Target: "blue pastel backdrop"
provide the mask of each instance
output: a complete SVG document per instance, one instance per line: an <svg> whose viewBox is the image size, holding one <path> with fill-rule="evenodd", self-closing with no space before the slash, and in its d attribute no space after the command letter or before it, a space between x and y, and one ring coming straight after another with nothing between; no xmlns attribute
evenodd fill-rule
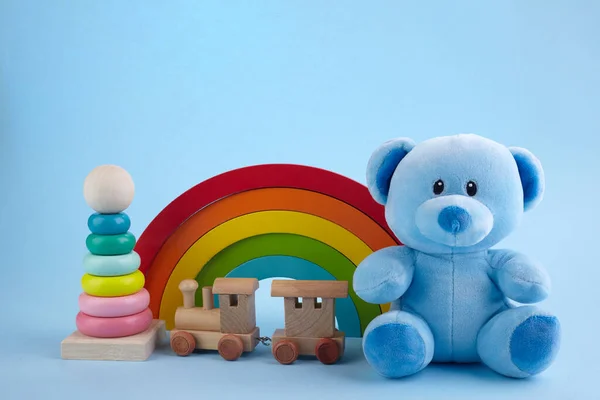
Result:
<svg viewBox="0 0 600 400"><path fill-rule="evenodd" d="M0 385L3 399L37 398L49 394L63 398L141 398L144 394L215 395L226 400L252 391L264 398L277 398L284 389L292 396L349 397L411 395L415 398L480 398L484 392L488 398L594 398L598 367L598 238L600 74L599 2L585 1L326 2L110 1L64 1L0 0L0 311ZM125 167L133 176L138 191L131 207L132 231L137 237L162 208L192 185L227 170L253 164L279 162L307 164L336 171L364 183L366 164L372 150L384 141L397 136L409 136L416 140L463 132L477 133L510 145L527 147L542 160L547 176L546 198L538 208L526 216L520 229L501 244L527 253L545 264L554 282L551 296L544 304L562 319L564 335L562 350L554 367L532 381L507 381L480 367L432 367L417 376L400 382L383 381L365 364L359 343L350 343L347 361L330 368L307 361L286 369L276 364L263 347L253 357L227 364L213 354L179 360L166 349L142 364L60 361L59 342L74 329L89 210L82 197L82 180L98 164L113 163ZM284 322L280 301L268 298L268 281L260 284L258 322L267 334Z"/></svg>

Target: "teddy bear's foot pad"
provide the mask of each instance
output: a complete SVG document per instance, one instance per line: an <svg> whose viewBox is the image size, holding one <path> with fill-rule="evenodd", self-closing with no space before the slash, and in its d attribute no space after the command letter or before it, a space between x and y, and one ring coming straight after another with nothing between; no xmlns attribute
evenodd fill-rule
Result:
<svg viewBox="0 0 600 400"><path fill-rule="evenodd" d="M510 348L512 361L519 369L532 375L540 373L547 368L554 358L556 350L555 341L560 337L560 326L557 318L552 316L532 316L520 324L512 334Z"/></svg>
<svg viewBox="0 0 600 400"><path fill-rule="evenodd" d="M366 329L363 340L363 351L368 362L379 374L389 378L399 378L417 373L429 364L433 356L433 337L429 327L421 318L403 311L390 311L375 318Z"/></svg>
<svg viewBox="0 0 600 400"><path fill-rule="evenodd" d="M481 330L478 340L478 350L483 362L498 373L512 378L526 378L540 373L547 369L553 362L559 350L561 334L560 323L556 317L546 313L534 306L523 306L504 311L492 318Z"/></svg>

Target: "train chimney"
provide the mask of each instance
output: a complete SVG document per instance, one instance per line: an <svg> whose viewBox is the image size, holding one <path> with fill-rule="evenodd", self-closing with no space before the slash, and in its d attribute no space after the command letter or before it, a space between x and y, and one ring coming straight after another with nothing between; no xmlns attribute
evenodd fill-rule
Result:
<svg viewBox="0 0 600 400"><path fill-rule="evenodd" d="M214 308L214 303L212 287L211 286L207 286L202 288L203 309L206 310L210 310Z"/></svg>
<svg viewBox="0 0 600 400"><path fill-rule="evenodd" d="M179 288L182 293L183 297L184 307L186 309L195 307L195 293L198 288L198 281L191 279L185 279L179 284Z"/></svg>

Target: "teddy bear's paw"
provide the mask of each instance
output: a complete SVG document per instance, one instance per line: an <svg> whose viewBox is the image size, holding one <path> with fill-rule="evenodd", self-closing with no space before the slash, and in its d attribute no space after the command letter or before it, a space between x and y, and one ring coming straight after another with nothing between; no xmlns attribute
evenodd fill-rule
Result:
<svg viewBox="0 0 600 400"><path fill-rule="evenodd" d="M544 312L533 306L523 306L504 311L492 318L481 330L478 340L478 350L483 362L497 372L506 376L516 378L526 378L541 373L551 365L556 357L560 346L561 332L559 320L554 316Z"/></svg>
<svg viewBox="0 0 600 400"><path fill-rule="evenodd" d="M355 292L361 299L369 303L376 304L385 304L399 299L405 292L411 283L414 271L414 252L405 246L393 246L384 248L370 254L358 265L354 273L352 285Z"/></svg>
<svg viewBox="0 0 600 400"><path fill-rule="evenodd" d="M412 314L402 311L390 311L375 318L366 329L363 339L363 350L367 361L379 374L389 378L398 378L411 375L420 371L430 363L433 356L434 345L433 336L429 327L422 319Z"/></svg>

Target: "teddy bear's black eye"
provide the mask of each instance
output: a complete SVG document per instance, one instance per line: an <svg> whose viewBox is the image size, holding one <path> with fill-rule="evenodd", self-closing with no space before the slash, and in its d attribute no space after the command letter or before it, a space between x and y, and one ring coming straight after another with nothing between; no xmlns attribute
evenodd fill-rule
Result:
<svg viewBox="0 0 600 400"><path fill-rule="evenodd" d="M433 190L434 194L438 195L442 193L444 189L444 183L442 180L438 180L434 183Z"/></svg>
<svg viewBox="0 0 600 400"><path fill-rule="evenodd" d="M475 195L477 192L477 186L475 182L471 181L469 181L466 186L466 190L468 195L471 196L475 196Z"/></svg>

